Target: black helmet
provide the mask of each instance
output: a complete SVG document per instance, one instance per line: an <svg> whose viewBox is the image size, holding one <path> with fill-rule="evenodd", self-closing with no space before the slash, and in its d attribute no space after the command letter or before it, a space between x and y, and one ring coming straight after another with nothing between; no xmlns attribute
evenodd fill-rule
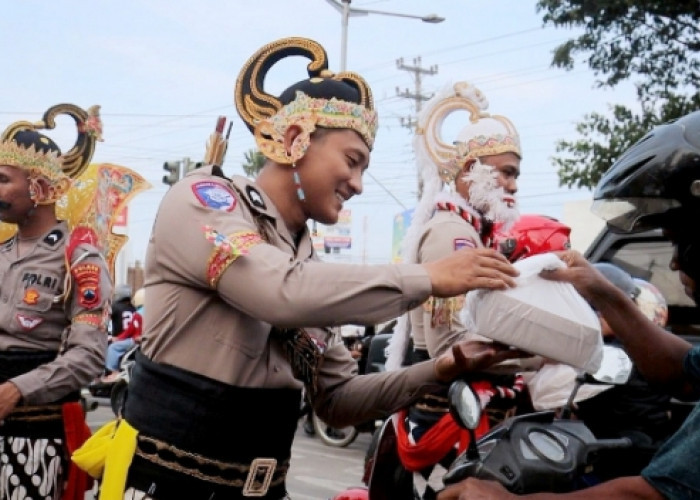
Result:
<svg viewBox="0 0 700 500"><path fill-rule="evenodd" d="M595 190L592 211L607 221L611 230L618 232L635 232L660 227L664 227L683 216L700 214L700 111L696 111L678 119L656 127L626 151L611 167L600 180Z"/></svg>

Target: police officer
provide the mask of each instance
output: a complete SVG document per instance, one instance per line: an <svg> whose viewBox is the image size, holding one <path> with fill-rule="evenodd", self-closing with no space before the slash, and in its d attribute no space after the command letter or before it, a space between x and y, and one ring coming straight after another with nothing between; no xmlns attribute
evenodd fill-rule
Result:
<svg viewBox="0 0 700 500"><path fill-rule="evenodd" d="M478 343L461 343L438 359L398 372L357 376L357 364L331 326L352 323L377 323L416 306L430 295L449 296L477 287L502 288L513 284L514 269L493 250L465 251L429 265L360 266L323 263L316 257L306 223L309 218L327 224L335 223L345 202L362 191L362 175L367 167L378 123L369 87L358 74L329 72L324 49L312 40L291 37L264 46L246 62L237 80L235 95L237 110L252 131L267 161L255 182L241 177L226 179L217 165L196 169L170 190L161 203L148 247L145 270L146 301L142 354L137 357L124 414L115 437L118 446L131 445L134 451L127 477L108 483L113 468L108 456L102 489L128 488L126 493L158 499L261 498L278 500L286 497L285 479L297 424L302 385L309 392L316 413L331 426L342 427L385 415L461 372L477 369L519 354ZM308 56L310 78L294 84L277 98L260 87L272 64L289 55Z"/></svg>
<svg viewBox="0 0 700 500"><path fill-rule="evenodd" d="M90 161L97 136L91 132L86 111L72 105L62 104L49 109L40 123L18 122L8 127L0 139L0 221L14 225L15 234L0 244L0 452L0 498L83 499L87 484L77 469L70 467L69 455L89 433L79 401L80 389L101 372L103 367L111 285L108 267L87 230L72 234L67 223L57 219L56 203L71 187L71 177L80 174ZM37 131L43 128L53 128L54 117L66 113L78 124L78 141L71 150L63 154L52 140Z"/></svg>
<svg viewBox="0 0 700 500"><path fill-rule="evenodd" d="M520 173L521 153L519 136L513 124L505 116L487 114L488 103L482 92L467 81L447 85L428 102L419 116L414 145L423 191L402 246L405 262L418 263L433 262L464 248L476 249L492 246L495 223L506 231L519 216L516 202L517 180ZM417 498L434 499L437 490L442 488L442 477L447 470L443 467L453 461L460 429L449 413L446 388L420 398L409 410L405 419L402 413L396 420L399 457L404 467L412 472ZM400 365L409 333L413 341L412 362L424 361L439 356L459 339L475 338L458 319L464 296L447 298L432 297L424 304L402 317L390 342L388 365L390 370ZM491 398L488 410L496 422L502 419L503 411L514 407L522 382L511 370L504 375L483 374L481 390L508 396ZM445 138L442 129L445 119L456 111L466 111L468 118L465 125L454 138Z"/></svg>
<svg viewBox="0 0 700 500"><path fill-rule="evenodd" d="M700 231L686 223L700 217L700 112L696 112L655 128L623 154L602 178L595 192L594 211L605 218L611 229L626 232L662 227L673 242L677 251L669 266L677 271L688 295L697 301L700 296L697 285L700 278ZM546 273L549 278L571 282L603 316L634 361L641 374L651 383L666 387L669 393L683 399L696 398L700 392L700 347L694 347L680 337L668 332L648 319L629 296L606 279L576 252L568 251L561 256L568 268ZM679 430L665 442L640 475L615 479L585 490L562 495L546 494L528 495L528 498L545 498L686 499L700 498L700 477L697 473L697 463L700 446L700 406L696 406ZM464 499L506 499L515 497L496 484L488 481L469 479L442 492L439 500Z"/></svg>

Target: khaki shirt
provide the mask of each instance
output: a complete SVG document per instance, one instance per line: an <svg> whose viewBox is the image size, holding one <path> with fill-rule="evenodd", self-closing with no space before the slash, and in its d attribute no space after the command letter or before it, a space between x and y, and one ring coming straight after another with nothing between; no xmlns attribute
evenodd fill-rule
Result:
<svg viewBox="0 0 700 500"><path fill-rule="evenodd" d="M447 299L438 299L432 298L421 306L410 311L410 322L415 348L427 350L431 358L438 356L448 349L457 341L476 340L491 342L491 340L476 333L468 331L459 318L464 301L464 296ZM461 248L484 248L479 234L474 227L455 212L441 210L436 212L426 225L419 240L416 262L423 263L438 260ZM543 361L541 357L536 356L529 358L509 360L490 367L486 371L492 373L511 373L517 371L538 369Z"/></svg>
<svg viewBox="0 0 700 500"><path fill-rule="evenodd" d="M431 358L437 357L462 337L467 337L467 331L459 319L459 311L463 303L463 297L448 299L431 299L422 306L412 310L410 314L411 329L415 348L427 350ZM484 246L478 233L473 226L457 214L451 211L440 210L436 212L426 224L418 243L416 262L423 263L435 261L447 256L461 248L480 248Z"/></svg>
<svg viewBox="0 0 700 500"><path fill-rule="evenodd" d="M265 388L300 388L302 383L295 379L278 341L270 338L271 327L305 327L323 350L318 377L319 392L315 404L320 416L334 422L358 421L405 406L411 399L435 386L433 361L412 368L405 374L395 372L357 377L357 364L334 331L322 328L352 323L371 324L392 318L418 305L429 296L431 285L426 271L419 265L366 266L323 263L316 256L307 230L296 239L288 231L277 209L261 189L249 179L238 177L231 180L213 175L211 167L203 167L192 172L170 189L160 205L148 247L145 269L146 301L142 351L154 361L176 366L234 386Z"/></svg>
<svg viewBox="0 0 700 500"><path fill-rule="evenodd" d="M65 252L70 230L65 222L60 222L38 240L32 249L17 259L17 238L13 237L0 245L0 351L22 350L41 351L54 351L60 354L55 360L10 380L18 388L25 404L42 404L55 401L85 386L102 372L106 347L106 327L112 290L111 279L105 262L95 247L82 243L72 252L71 269L80 275L67 277Z"/></svg>

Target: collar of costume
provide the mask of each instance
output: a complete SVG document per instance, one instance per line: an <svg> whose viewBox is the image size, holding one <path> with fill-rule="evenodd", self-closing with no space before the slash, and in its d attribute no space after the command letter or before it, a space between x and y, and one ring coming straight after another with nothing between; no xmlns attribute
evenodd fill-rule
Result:
<svg viewBox="0 0 700 500"><path fill-rule="evenodd" d="M466 202L461 196L445 194L441 193L435 200L435 209L439 211L449 211L455 213L468 223L473 226L480 236L483 244L487 247L491 247L493 232L493 225L483 219L481 215Z"/></svg>
<svg viewBox="0 0 700 500"><path fill-rule="evenodd" d="M66 193L71 185L71 178L77 177L84 171L93 155L96 141L101 141L102 126L99 115L100 106L92 106L86 111L72 104L59 104L48 109L39 122L19 121L7 127L0 137L0 163L27 171L30 181L43 177L48 183L48 188L41 199L33 200L40 204L54 203ZM55 117L65 113L75 120L78 132L76 144L66 153L61 154L54 142L38 131L55 128ZM20 144L17 139L24 132L32 132L33 144Z"/></svg>
<svg viewBox="0 0 700 500"><path fill-rule="evenodd" d="M244 65L236 81L235 102L238 113L254 135L259 149L267 158L282 164L292 164L303 157L310 143L310 135L319 127L354 130L363 138L368 148L372 149L378 125L378 120L369 86L360 75L350 72L334 73L328 70L327 54L322 46L313 40L297 37L290 37L267 44L256 52ZM262 85L266 75L275 63L288 56L303 56L311 60L307 67L309 78L294 84L277 97L265 92ZM283 140L286 130L292 125L300 127L301 132L292 145L290 151L286 151Z"/></svg>
<svg viewBox="0 0 700 500"><path fill-rule="evenodd" d="M511 152L521 157L520 141L518 133L511 121L507 117L486 113L489 105L483 93L470 83L462 81L445 87L427 103L418 118L414 147L417 157L426 159L420 167L436 169L443 182L451 183L466 161L474 158ZM452 113L459 110L469 111L469 122L459 133L456 139L445 141L442 136L442 126L446 118Z"/></svg>

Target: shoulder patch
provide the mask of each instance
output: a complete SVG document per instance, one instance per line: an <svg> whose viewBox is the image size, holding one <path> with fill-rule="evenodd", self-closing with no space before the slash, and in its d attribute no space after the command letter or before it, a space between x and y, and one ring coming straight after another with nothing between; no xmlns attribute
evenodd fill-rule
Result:
<svg viewBox="0 0 700 500"><path fill-rule="evenodd" d="M221 183L210 181L201 181L195 183L191 186L193 193L202 205L217 210L232 212L237 204L237 199L233 191L229 188Z"/></svg>
<svg viewBox="0 0 700 500"><path fill-rule="evenodd" d="M62 231L58 229L54 229L45 237L43 241L47 244L51 246L53 246L60 242L63 237L63 233Z"/></svg>
<svg viewBox="0 0 700 500"><path fill-rule="evenodd" d="M101 298L99 293L100 277L100 268L96 264L88 263L80 263L72 268L72 272L77 288L77 299L80 305L87 309L93 309L100 305Z"/></svg>
<svg viewBox="0 0 700 500"><path fill-rule="evenodd" d="M246 193L252 205L253 205L263 210L267 208L263 198L259 191L252 186L248 185L246 188Z"/></svg>
<svg viewBox="0 0 700 500"><path fill-rule="evenodd" d="M453 243L454 245L454 250L459 250L465 248L475 248L478 246L473 241L467 238L455 238Z"/></svg>

